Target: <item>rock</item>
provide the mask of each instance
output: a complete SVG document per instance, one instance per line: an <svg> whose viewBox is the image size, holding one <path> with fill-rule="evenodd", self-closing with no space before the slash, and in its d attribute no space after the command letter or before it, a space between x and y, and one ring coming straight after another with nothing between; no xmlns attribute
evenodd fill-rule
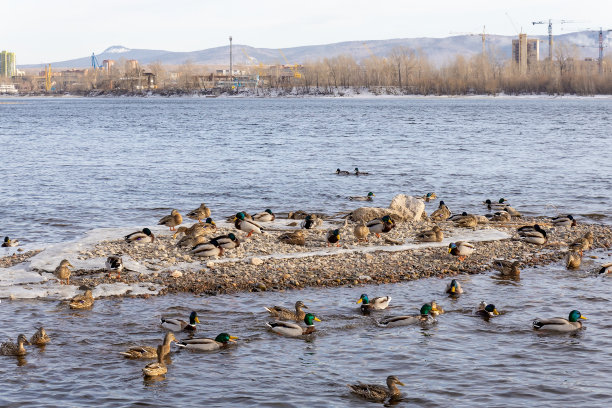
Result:
<svg viewBox="0 0 612 408"><path fill-rule="evenodd" d="M251 257L250 263L253 265L259 265L263 264L263 260L259 258L255 257L253 257L252 259Z"/></svg>
<svg viewBox="0 0 612 408"><path fill-rule="evenodd" d="M172 272L171 275L174 278L179 278L183 276L183 273L180 271L176 270Z"/></svg>
<svg viewBox="0 0 612 408"><path fill-rule="evenodd" d="M373 259L373 255L369 253L365 253L367 254L364 254L364 259L370 261Z"/></svg>
<svg viewBox="0 0 612 408"><path fill-rule="evenodd" d="M361 275L357 278L360 280L364 280L368 281L372 279L370 276L366 275Z"/></svg>
<svg viewBox="0 0 612 408"><path fill-rule="evenodd" d="M207 262L206 266L209 268L213 268L215 265L215 263L211 261Z"/></svg>
<svg viewBox="0 0 612 408"><path fill-rule="evenodd" d="M362 221L367 222L373 219L381 217L385 215L389 215L396 221L405 221L420 220L425 207L424 202L411 196L407 196L403 194L399 194L394 197L388 208L364 207L359 208L352 212L349 217L351 220L359 222Z"/></svg>

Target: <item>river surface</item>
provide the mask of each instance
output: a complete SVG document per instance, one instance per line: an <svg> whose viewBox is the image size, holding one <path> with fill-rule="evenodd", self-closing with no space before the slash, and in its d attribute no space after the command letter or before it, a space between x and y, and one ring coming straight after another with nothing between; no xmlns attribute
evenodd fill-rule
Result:
<svg viewBox="0 0 612 408"><path fill-rule="evenodd" d="M395 193L419 194L434 191L455 211L482 212L481 200L504 197L525 214L573 213L582 222L612 222L612 121L612 99L564 98L229 99L181 98L43 99L5 98L0 103L2 225L0 233L22 240L26 248L76 239L94 228L151 225L175 207L184 212L206 201L217 218L240 210L281 212L299 209L332 213L356 207L345 196L375 192L375 205L386 206ZM14 339L22 332L30 336L41 323L54 340L43 350L31 346L25 360L0 356L0 406L72 407L195 406L338 407L364 405L348 392L347 383L363 382L383 384L387 375L397 375L406 385L399 406L450 407L564 406L603 407L612 406L612 335L610 279L591 273L599 264L612 261L610 252L593 252L598 260L585 259L580 271L568 272L559 264L523 270L521 281L503 281L491 275L460 276L466 293L454 301L443 296L445 280L431 279L389 285L214 296L172 295L148 299L100 298L91 311L71 311L65 303L53 300L1 300L0 340ZM202 319L198 335L213 337L224 331L241 338L234 348L212 353L174 352L164 381L144 381L140 372L145 362L124 360L118 353L133 344L157 345L165 333L157 324L160 315L184 318L195 309ZM264 305L291 305L301 298L322 320L316 334L302 339L283 338L266 331ZM387 314L415 314L423 303L436 299L447 311L432 327L377 328L373 320ZM530 329L533 317L565 317L575 308L589 318L580 333L546 336ZM390 309L372 316L360 316L355 302L363 291L371 296L393 296ZM495 304L503 314L488 323L472 315L474 308L482 299ZM338 177L335 168L352 169L357 166L371 175Z"/></svg>
<svg viewBox="0 0 612 408"><path fill-rule="evenodd" d="M363 98L257 99L203 98L1 98L0 119L2 221L0 233L33 245L72 240L95 227L150 226L175 207L184 213L204 202L212 209L214 218L234 214L239 210L285 212L299 209L333 214L356 206L345 197L375 192L375 205L387 206L394 194L422 195L433 190L454 212L467 211L482 212L481 201L504 197L516 208L528 214L552 215L563 212L601 222L612 223L612 98L505 98ZM352 170L356 167L371 174L363 177L334 175L335 168Z"/></svg>

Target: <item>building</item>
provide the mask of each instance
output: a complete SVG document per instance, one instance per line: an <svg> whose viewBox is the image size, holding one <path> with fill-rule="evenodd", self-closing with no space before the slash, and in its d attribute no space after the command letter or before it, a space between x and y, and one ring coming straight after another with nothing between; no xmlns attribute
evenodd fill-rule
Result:
<svg viewBox="0 0 612 408"><path fill-rule="evenodd" d="M528 39L526 34L519 34L519 38L516 40L512 40L512 61L518 66L521 73L526 73L529 68L535 66L539 60L539 39Z"/></svg>
<svg viewBox="0 0 612 408"><path fill-rule="evenodd" d="M0 77L9 78L14 76L17 74L15 53L11 52L3 51L0 54Z"/></svg>

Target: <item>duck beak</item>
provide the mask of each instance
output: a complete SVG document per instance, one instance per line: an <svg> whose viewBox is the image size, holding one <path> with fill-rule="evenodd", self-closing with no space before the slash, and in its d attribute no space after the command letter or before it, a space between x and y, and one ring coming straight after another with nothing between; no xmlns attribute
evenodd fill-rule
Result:
<svg viewBox="0 0 612 408"><path fill-rule="evenodd" d="M449 247L448 252L449 253L451 253L452 249L452 248Z"/></svg>
<svg viewBox="0 0 612 408"><path fill-rule="evenodd" d="M451 288L451 292L454 293L455 293L456 289L455 286L452 286Z"/></svg>
<svg viewBox="0 0 612 408"><path fill-rule="evenodd" d="M232 342L234 342L240 338L234 336L230 336L230 337L229 341Z"/></svg>
<svg viewBox="0 0 612 408"><path fill-rule="evenodd" d="M196 323L200 323L200 321L198 317L196 315L195 320Z"/></svg>
<svg viewBox="0 0 612 408"><path fill-rule="evenodd" d="M493 312L494 315L499 315L499 311L498 313L497 309L494 309Z"/></svg>
<svg viewBox="0 0 612 408"><path fill-rule="evenodd" d="M399 381L397 381L397 384L403 386L405 386L405 384Z"/></svg>
<svg viewBox="0 0 612 408"><path fill-rule="evenodd" d="M356 303L358 303L358 304L362 302L362 301L361 297Z"/></svg>
<svg viewBox="0 0 612 408"><path fill-rule="evenodd" d="M586 317L581 315L580 318L582 319L586 319L584 320L588 319Z"/></svg>
<svg viewBox="0 0 612 408"><path fill-rule="evenodd" d="M320 322L322 321L317 317L314 317L314 320Z"/></svg>

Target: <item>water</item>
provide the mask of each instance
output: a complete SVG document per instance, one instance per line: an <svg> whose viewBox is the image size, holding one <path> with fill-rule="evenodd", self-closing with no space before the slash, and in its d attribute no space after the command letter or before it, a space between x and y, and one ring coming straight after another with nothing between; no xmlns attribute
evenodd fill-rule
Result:
<svg viewBox="0 0 612 408"><path fill-rule="evenodd" d="M455 211L482 211L480 201L505 197L522 212L536 214L570 213L602 222L611 223L612 165L609 159L612 136L612 99L485 98L307 99L117 98L103 99L5 98L0 105L1 140L2 150L0 195L3 199L1 234L17 238L32 246L75 239L91 228L152 225L174 207L185 212L206 201L216 217L233 214L238 210L261 211L268 207L277 212L301 209L331 213L355 207L345 196L376 193L375 203L385 207L398 192L420 195L433 190ZM338 168L353 170L354 166L372 174L366 177L339 177L332 173Z"/></svg>
<svg viewBox="0 0 612 408"><path fill-rule="evenodd" d="M26 400L37 406L82 406L84 401L102 407L155 406L194 406L341 407L359 404L344 385L359 381L383 383L387 375L396 374L406 385L400 406L456 407L561 406L607 407L612 403L610 389L612 337L610 280L583 272L567 272L560 264L544 268L524 270L520 281L499 280L492 275L460 276L465 293L455 301L442 294L447 280L429 279L392 285L314 289L276 293L255 293L201 297L177 295L146 299L98 299L92 311L71 311L66 304L54 301L2 301L3 316L2 335L16 337L21 331L30 335L38 324L44 324L53 340L43 352L33 348L19 367L15 357L0 357L0 379L4 385L0 398L1 406L22 406ZM222 331L241 337L234 348L206 354L182 350L173 354L165 381L145 382L140 374L145 362L126 360L117 354L133 344L159 344L165 332L158 325L159 314L186 318L192 309L200 314L199 335L214 337ZM280 337L266 330L267 313L262 307L276 304L291 305L301 298L321 319L316 334L304 339ZM435 325L385 329L375 326L372 319L389 314L415 314L422 303L435 298L446 310ZM530 324L534 317L566 316L577 307L587 318L584 330L574 334L547 335L532 331ZM392 295L391 308L371 316L361 316L355 302L363 291L371 296ZM503 315L486 322L472 315L472 309L482 300L494 303Z"/></svg>
<svg viewBox="0 0 612 408"><path fill-rule="evenodd" d="M612 99L494 99L490 98L338 99L18 99L0 105L2 160L2 234L18 238L28 246L71 240L96 227L151 225L172 208L189 210L206 201L216 218L243 210L311 210L331 213L355 207L345 196L375 192L377 204L386 205L396 193L421 194L434 190L452 209L482 212L481 200L504 197L525 214L573 213L582 221L612 222L610 162ZM32 347L24 360L0 356L0 406L181 406L286 406L341 407L360 404L344 385L360 381L382 384L391 373L407 384L400 406L456 407L559 406L610 407L611 309L609 279L586 272L611 259L610 252L596 252L598 260L585 259L581 271L569 273L559 264L524 270L520 281L502 281L490 275L460 277L466 293L455 301L443 296L444 280L432 279L389 285L198 297L182 294L147 299L99 298L91 311L71 311L60 301L2 300L1 339L32 333L42 323L54 340L43 351ZM224 330L241 338L236 347L218 352L200 354L183 351L175 353L164 381L145 382L140 374L144 362L123 360L117 353L134 344L158 344L164 333L157 323L160 315L186 318L191 310L197 310L203 322L198 335L215 336ZM266 331L264 305L290 305L300 298L322 318L317 335L304 339L283 338ZM376 328L371 317L417 312L422 303L435 299L448 311L432 327ZM530 330L533 317L566 316L574 308L588 317L585 331L562 335L544 335ZM393 296L390 310L370 317L360 316L355 303L361 293ZM472 316L472 310L482 299L494 303L503 314L487 323ZM372 175L365 177L338 177L332 173L336 168L351 169L356 166Z"/></svg>

